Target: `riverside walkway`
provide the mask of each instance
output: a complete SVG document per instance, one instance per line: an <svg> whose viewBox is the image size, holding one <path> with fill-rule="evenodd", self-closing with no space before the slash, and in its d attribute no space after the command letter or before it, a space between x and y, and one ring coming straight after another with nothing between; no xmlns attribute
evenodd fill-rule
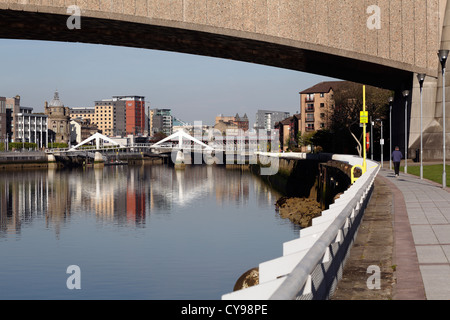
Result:
<svg viewBox="0 0 450 320"><path fill-rule="evenodd" d="M450 188L443 189L439 184L402 172L397 179L385 164L376 178L374 190L348 261L343 272L343 276L332 299L337 300L450 300ZM380 271L380 287L370 289L367 282L373 273L368 271L370 266L378 266Z"/></svg>

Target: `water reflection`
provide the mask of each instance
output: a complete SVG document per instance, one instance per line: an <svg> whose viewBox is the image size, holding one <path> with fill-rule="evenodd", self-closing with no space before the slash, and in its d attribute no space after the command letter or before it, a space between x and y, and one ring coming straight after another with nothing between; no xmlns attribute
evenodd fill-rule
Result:
<svg viewBox="0 0 450 320"><path fill-rule="evenodd" d="M162 165L152 166L118 166L99 169L55 170L0 172L0 299L219 299L221 295L230 291L242 273L264 261L278 257L282 254L282 243L298 236L298 228L276 214L274 204L278 195L249 173L212 166L189 166L181 172ZM73 264L80 265L82 272L82 290L74 292L66 288L66 267Z"/></svg>
<svg viewBox="0 0 450 320"><path fill-rule="evenodd" d="M44 170L1 172L0 177L0 237L13 233L20 234L23 225L32 224L34 219L44 219L46 226L54 229L58 236L65 224L70 222L72 215L95 215L98 222L112 222L119 226L139 226L144 227L151 214L170 214L174 207L179 208L193 205L203 197L214 195L217 206L230 205L245 206L249 200L250 184L254 188L258 206L263 207L273 207L277 194L272 191L263 183L247 172L231 171L224 168L196 166L189 167L185 170L177 170L161 165L155 166L119 166L100 169L90 168L86 169L58 170L54 169Z"/></svg>
<svg viewBox="0 0 450 320"><path fill-rule="evenodd" d="M12 233L19 234L23 224L28 224L32 222L33 218L39 217L43 217L48 210L47 205L48 203L46 194L48 193L47 179L44 178L47 172L39 171L25 171L23 172L5 172L0 175L0 236L4 236L7 233Z"/></svg>

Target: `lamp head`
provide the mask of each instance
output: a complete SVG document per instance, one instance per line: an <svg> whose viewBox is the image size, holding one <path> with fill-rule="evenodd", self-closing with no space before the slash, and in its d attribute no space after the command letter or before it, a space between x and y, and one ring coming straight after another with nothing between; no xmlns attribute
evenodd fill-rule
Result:
<svg viewBox="0 0 450 320"><path fill-rule="evenodd" d="M426 74L417 74L417 78L419 82L420 86L422 86L426 76Z"/></svg>
<svg viewBox="0 0 450 320"><path fill-rule="evenodd" d="M445 68L445 65L448 58L449 52L449 50L439 50L438 52L438 56L442 66L442 68Z"/></svg>
<svg viewBox="0 0 450 320"><path fill-rule="evenodd" d="M393 103L394 99L393 97L389 97L389 99L388 99L390 104Z"/></svg>
<svg viewBox="0 0 450 320"><path fill-rule="evenodd" d="M405 98L409 95L409 90L404 90L402 93Z"/></svg>

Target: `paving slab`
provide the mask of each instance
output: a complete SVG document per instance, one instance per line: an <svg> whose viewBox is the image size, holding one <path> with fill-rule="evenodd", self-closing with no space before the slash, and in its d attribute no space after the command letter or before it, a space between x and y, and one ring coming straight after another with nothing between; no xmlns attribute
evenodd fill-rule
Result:
<svg viewBox="0 0 450 320"><path fill-rule="evenodd" d="M442 188L441 184L402 172L397 179L394 174L389 168L389 162L385 163L375 181L374 192L366 210L371 215L384 212L383 207L378 205L382 200L390 202L391 216L389 221L392 225L392 237L385 237L390 228L381 230L381 225L371 224L365 213L349 258L344 269L343 276L337 287L336 292L332 299L339 300L393 299L398 300L450 300L450 188ZM379 245L387 245L383 258L378 260L392 264L393 274L387 273L381 279L386 283L378 290L368 290L366 281L371 275L363 272L370 260L364 261L369 256L382 250L375 250L374 241L379 241ZM367 234L378 232L384 236L368 238Z"/></svg>
<svg viewBox="0 0 450 320"><path fill-rule="evenodd" d="M350 252L350 255L344 268L342 279L339 282L331 300L389 300L393 299L395 278L394 272L395 268L393 261L394 247L392 215L392 193L383 180L376 178L371 199L366 209L354 243ZM379 272L379 287L373 285L370 277L375 275L375 272Z"/></svg>
<svg viewBox="0 0 450 320"><path fill-rule="evenodd" d="M374 209L381 214L385 213L382 206L377 206L381 200L378 191L385 195L383 201L390 201L391 216L389 221L392 225L392 238L386 236L387 230L379 230L380 226L369 224L365 215L360 228L366 232L380 232L381 237L371 238L376 241L380 241L379 245L390 245L392 251L385 249L383 262L389 261L395 271L389 277L385 284L390 288L383 287L376 293L369 294L371 290L365 289L361 283L371 275L359 272L361 279L355 280L351 274L358 266L361 270L365 267L360 248L356 250L354 255L352 251L344 270L342 279L338 286L334 299L383 299L406 300L450 300L450 189L428 180L400 172L400 176L396 178L392 171L386 165L377 176L373 195L368 205L367 212ZM374 249L374 244L358 233L355 247L362 246L366 249L364 255L371 255L367 252ZM351 291L352 281L357 290ZM386 243L386 239L392 241L390 244ZM372 215L379 213L372 211Z"/></svg>
<svg viewBox="0 0 450 320"><path fill-rule="evenodd" d="M417 261L412 251L409 259L418 266L419 273L415 275L422 282L395 284L401 287L394 299L402 300L411 299L421 299L422 289L424 293L423 300L450 300L450 294L450 209L450 195L449 188L443 188L440 184L408 174L401 173L397 179L390 169L382 169L378 175L385 179L399 200L403 197L405 208L399 208L393 216L405 211L408 217L400 224L395 225L393 229L406 228L409 223L412 237L397 241L396 247L401 250L402 245L414 246ZM401 254L395 254L394 259L400 261ZM396 276L401 276L401 270L399 269ZM412 272L411 277L415 277Z"/></svg>

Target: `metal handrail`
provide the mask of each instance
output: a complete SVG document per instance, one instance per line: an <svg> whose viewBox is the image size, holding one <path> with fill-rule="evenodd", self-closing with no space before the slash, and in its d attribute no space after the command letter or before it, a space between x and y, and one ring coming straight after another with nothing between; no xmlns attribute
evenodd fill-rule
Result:
<svg viewBox="0 0 450 320"><path fill-rule="evenodd" d="M295 299L305 286L310 276L314 270L321 262L329 247L335 240L339 232L345 225L349 216L350 216L355 209L357 215L361 208L357 208L376 175L378 173L379 167L377 169L372 171L369 177L359 189L356 194L347 204L331 225L324 231L316 242L311 247L303 258L297 265L291 273L287 275L285 280L270 297L271 300L291 300Z"/></svg>

